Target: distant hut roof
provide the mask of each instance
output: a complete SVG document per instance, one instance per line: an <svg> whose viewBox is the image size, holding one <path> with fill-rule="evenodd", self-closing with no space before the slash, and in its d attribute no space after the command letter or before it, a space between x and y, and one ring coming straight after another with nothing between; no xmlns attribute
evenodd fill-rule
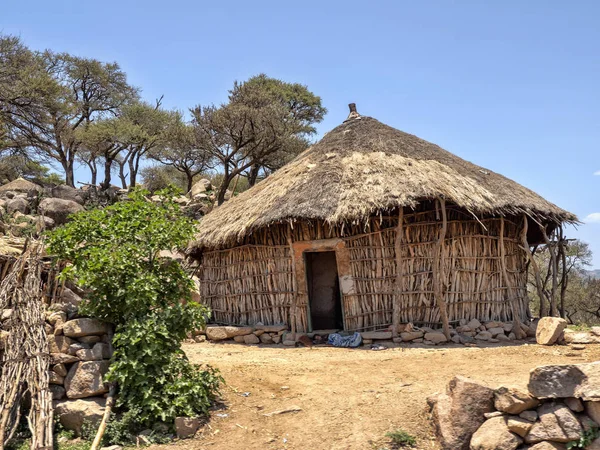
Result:
<svg viewBox="0 0 600 450"><path fill-rule="evenodd" d="M34 183L29 181L22 178L18 178L0 187L0 192L4 192L11 191L23 193L28 193L32 191L42 192L44 188Z"/></svg>
<svg viewBox="0 0 600 450"><path fill-rule="evenodd" d="M442 197L473 213L507 215L524 213L545 223L577 222L575 215L558 207L527 188L503 176L466 161L434 144L386 125L373 118L351 114L348 120L328 133L317 143L263 181L217 208L203 218L199 232L190 247L190 252L205 247L213 248L229 245L242 239L254 230L274 223L302 219L320 219L329 223L355 222L364 221L376 211L393 209L402 206L414 206L421 200Z"/></svg>

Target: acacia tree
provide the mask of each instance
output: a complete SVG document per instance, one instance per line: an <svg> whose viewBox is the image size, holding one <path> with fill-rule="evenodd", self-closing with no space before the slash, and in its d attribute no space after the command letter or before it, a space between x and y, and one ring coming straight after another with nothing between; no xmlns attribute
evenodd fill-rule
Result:
<svg viewBox="0 0 600 450"><path fill-rule="evenodd" d="M321 104L321 99L308 90L306 86L284 82L261 74L243 83L236 82L230 93L228 103L218 106L197 106L191 110L197 145L218 162L223 171L223 176L216 200L220 206L224 201L226 192L234 178L250 170L250 177L255 182L261 167L264 167L271 156L286 149L305 148L307 139L316 132L314 125L322 120L326 110Z"/></svg>
<svg viewBox="0 0 600 450"><path fill-rule="evenodd" d="M55 53L51 51L33 52L21 48L22 57L18 61L25 60L22 70L8 70L22 87L21 91L33 93L26 100L14 93L7 99L1 99L4 120L15 129L20 140L45 163L57 163L63 168L67 185L74 186L74 163L81 146L77 131L90 125L94 120L115 114L124 105L137 97L137 90L128 84L124 73L116 63L104 63L94 59L76 57L65 53ZM15 64L11 59L7 64Z"/></svg>
<svg viewBox="0 0 600 450"><path fill-rule="evenodd" d="M169 125L173 120L174 113L161 108L161 98L154 105L144 102L138 102L124 107L119 118L121 122L118 140L122 148L117 161L119 165L119 172L123 187L131 189L136 186L141 161L158 148L165 144ZM127 167L128 175L124 174ZM127 176L129 181L127 186Z"/></svg>
<svg viewBox="0 0 600 450"><path fill-rule="evenodd" d="M190 191L192 187L194 177L199 174L210 168L211 156L205 149L197 145L194 136L194 131L193 127L184 121L182 115L178 112L174 112L172 118L165 132L162 145L158 146L149 153L149 157L157 161L166 166L171 167L182 174L186 180L186 192Z"/></svg>

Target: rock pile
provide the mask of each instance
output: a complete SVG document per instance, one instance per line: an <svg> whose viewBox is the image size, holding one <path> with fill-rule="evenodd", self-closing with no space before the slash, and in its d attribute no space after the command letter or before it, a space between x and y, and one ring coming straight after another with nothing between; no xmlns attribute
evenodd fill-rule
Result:
<svg viewBox="0 0 600 450"><path fill-rule="evenodd" d="M208 340L216 342L230 340L240 343L249 344L278 344L282 343L286 346L285 338L287 327L286 325L262 325L260 323L252 327L218 326L208 326L206 329L197 331L193 338L195 342L202 342ZM295 340L293 340L291 345L295 345Z"/></svg>
<svg viewBox="0 0 600 450"><path fill-rule="evenodd" d="M431 345L454 343L469 346L476 345L476 343L496 343L516 340L517 338L513 332L513 324L494 321L482 323L476 319L469 321L463 320L458 327L450 329L451 338L449 342L446 337L441 331L426 327L416 327L411 324L402 324L399 336L394 338L391 329L380 331L367 331L361 333L363 345L372 345L375 341L379 344L408 343ZM338 330L321 330L310 333L288 333L286 325L271 325L267 326L260 324L253 326L240 327L234 326L210 326L205 330L200 330L192 337L195 342L232 340L239 343L252 344L280 344L290 346L296 345L302 336L306 336L315 343L326 342L328 334L340 331ZM521 323L522 335L532 338L536 332L537 322L533 322L528 325Z"/></svg>
<svg viewBox="0 0 600 450"><path fill-rule="evenodd" d="M596 431L600 425L600 362L586 364L542 366L532 370L527 390L511 387L490 388L475 381L459 376L450 381L446 393L433 395L428 400L437 437L443 450L525 450L566 450L568 443L578 442L584 437L590 440L589 449L600 449L600 438Z"/></svg>
<svg viewBox="0 0 600 450"><path fill-rule="evenodd" d="M49 368L50 386L54 402L55 414L65 428L80 433L83 422L93 422L101 419L104 409L105 401L104 394L108 392L108 388L103 381L103 377L107 372L112 351L111 338L112 331L109 325L94 319L79 317L76 309L82 299L72 290L65 288L60 301L50 306L46 312L45 327L51 359ZM0 310L1 331L0 356L10 329L11 309Z"/></svg>

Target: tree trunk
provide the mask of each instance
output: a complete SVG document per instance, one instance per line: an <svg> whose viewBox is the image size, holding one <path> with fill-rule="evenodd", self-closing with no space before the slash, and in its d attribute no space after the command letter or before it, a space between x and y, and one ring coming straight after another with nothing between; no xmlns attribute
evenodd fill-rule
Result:
<svg viewBox="0 0 600 450"><path fill-rule="evenodd" d="M74 170L73 165L73 161L65 160L60 162L64 170L65 174L65 183L66 185L71 187L75 187Z"/></svg>
<svg viewBox="0 0 600 450"><path fill-rule="evenodd" d="M105 159L104 168L104 180L101 185L101 189L105 190L109 188L111 183L111 177L112 159L107 158Z"/></svg>
<svg viewBox="0 0 600 450"><path fill-rule="evenodd" d="M126 176L124 172L125 162L121 163L119 163L119 177L121 181L123 190L124 189L127 189L127 183Z"/></svg>
<svg viewBox="0 0 600 450"><path fill-rule="evenodd" d="M185 193L189 193L191 191L193 184L193 176L191 172L187 171L185 173L187 181L187 192Z"/></svg>
<svg viewBox="0 0 600 450"><path fill-rule="evenodd" d="M254 186L256 183L259 173L260 169L260 165L255 165L251 166L250 171L248 177L248 182L250 187Z"/></svg>

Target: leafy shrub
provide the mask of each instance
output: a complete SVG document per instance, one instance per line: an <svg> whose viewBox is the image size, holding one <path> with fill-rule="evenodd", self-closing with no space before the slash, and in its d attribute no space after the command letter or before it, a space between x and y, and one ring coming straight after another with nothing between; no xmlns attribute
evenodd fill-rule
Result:
<svg viewBox="0 0 600 450"><path fill-rule="evenodd" d="M587 448L593 441L600 437L600 428L596 427L591 427L590 429L584 430L581 437L578 441L574 441L567 444L567 448L568 450L580 448L583 449Z"/></svg>
<svg viewBox="0 0 600 450"><path fill-rule="evenodd" d="M416 445L416 440L413 436L401 429L386 433L386 437L388 437L396 447L412 447Z"/></svg>
<svg viewBox="0 0 600 450"><path fill-rule="evenodd" d="M71 263L63 272L62 276L72 278L90 293L80 307L81 313L107 321L115 325L113 360L106 378L120 387L117 406L133 414L127 418L127 427L150 426L157 421L172 423L177 416L193 416L206 414L222 380L215 370L190 364L180 346L188 333L204 324L209 312L206 307L191 300L193 283L177 261L161 255L161 251L181 248L187 244L195 230L195 223L182 215L180 208L173 200L174 190L159 192L165 199L160 203L151 203L145 197L148 191L134 190L127 201L119 202L106 208L86 211L76 214L71 222L53 231L49 237L49 252Z"/></svg>

